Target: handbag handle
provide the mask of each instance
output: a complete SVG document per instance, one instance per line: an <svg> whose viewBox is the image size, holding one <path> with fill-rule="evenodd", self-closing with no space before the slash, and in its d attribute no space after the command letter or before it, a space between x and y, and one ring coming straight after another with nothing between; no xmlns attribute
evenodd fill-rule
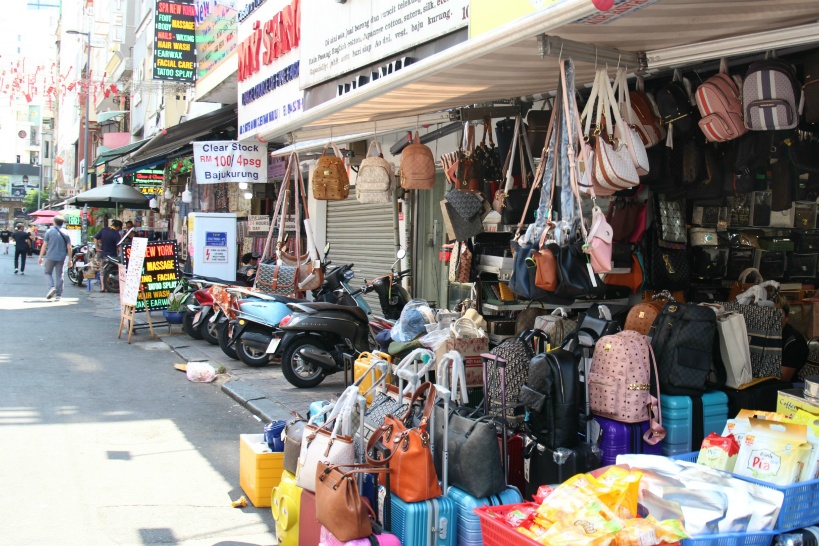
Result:
<svg viewBox="0 0 819 546"><path fill-rule="evenodd" d="M610 309L605 305L598 305L598 312L599 318L603 319L607 321L612 321L612 315Z"/></svg>
<svg viewBox="0 0 819 546"><path fill-rule="evenodd" d="M650 395L648 407L650 420L650 425L642 439L651 445L655 445L661 441L666 435L666 431L662 426L662 415L661 410L659 377L656 358L651 343L647 342L648 346L654 374L657 397Z"/></svg>
<svg viewBox="0 0 819 546"><path fill-rule="evenodd" d="M673 296L670 291L666 290L662 290L662 291L652 296L651 300L656 301L662 299L666 300L669 302L676 302L676 300Z"/></svg>
<svg viewBox="0 0 819 546"><path fill-rule="evenodd" d="M453 322L450 326L450 331L454 334L456 339L463 337L461 332L461 328L469 330L477 337L482 337L482 333L475 322L471 319L466 317L462 317Z"/></svg>
<svg viewBox="0 0 819 546"><path fill-rule="evenodd" d="M743 270L740 275L738 281L741 283L746 283L747 279L749 275L754 274L757 280L756 283L757 284L764 282L764 280L759 270L754 268L748 268Z"/></svg>
<svg viewBox="0 0 819 546"><path fill-rule="evenodd" d="M517 136L520 130L521 116L515 116L514 134L512 144L507 154L503 167L503 171L505 175L505 182L504 191L507 196L514 184L514 179L512 173L514 160L513 159L517 149L518 141Z"/></svg>
<svg viewBox="0 0 819 546"><path fill-rule="evenodd" d="M438 363L436 373L436 378L440 385L451 390L451 401L458 403L458 399L460 394L460 403L465 404L468 400L468 395L465 374L465 368L462 356L458 351L453 350L446 353ZM447 369L451 362L452 367L451 372L451 378L447 385Z"/></svg>
<svg viewBox="0 0 819 546"><path fill-rule="evenodd" d="M334 142L330 141L331 142L326 143L324 147L322 152L321 157L325 156L328 147L332 147L335 156L343 160L343 156L340 151L340 150ZM416 134L417 136L417 131Z"/></svg>
<svg viewBox="0 0 819 546"><path fill-rule="evenodd" d="M375 147L377 152L377 157L383 157L383 152L380 143L376 137L370 144L368 148L367 157L371 157L372 148Z"/></svg>
<svg viewBox="0 0 819 546"><path fill-rule="evenodd" d="M564 307L558 307L550 314L553 316L558 316L558 315L564 318L567 318L567 313Z"/></svg>
<svg viewBox="0 0 819 546"><path fill-rule="evenodd" d="M568 60L561 61L561 86L563 94L564 104L564 114L566 118L566 125L568 136L568 152L570 183L571 189L576 201L579 218L579 222L584 241L588 243L588 237L582 213L581 199L579 193L577 181L577 159L574 146L575 136L573 133L571 120L572 118L567 86L567 66ZM577 135L578 139L582 141L582 135ZM594 274L590 273L592 277L594 283ZM605 75L603 70L599 75Z"/></svg>

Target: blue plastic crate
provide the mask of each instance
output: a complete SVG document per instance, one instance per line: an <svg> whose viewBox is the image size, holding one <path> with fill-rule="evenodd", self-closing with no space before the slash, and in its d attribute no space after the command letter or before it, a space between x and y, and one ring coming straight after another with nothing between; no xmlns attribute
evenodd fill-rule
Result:
<svg viewBox="0 0 819 546"><path fill-rule="evenodd" d="M784 498L775 529L779 532L783 532L819 524L819 480L813 480L801 482L786 486L779 486L763 481L743 476L732 474L736 478L783 492ZM674 455L672 459L695 463L698 457L698 452Z"/></svg>
<svg viewBox="0 0 819 546"><path fill-rule="evenodd" d="M682 541L682 546L769 546L772 544L774 537L778 535L779 531L768 531L770 532L747 533L730 533L715 535L696 537Z"/></svg>

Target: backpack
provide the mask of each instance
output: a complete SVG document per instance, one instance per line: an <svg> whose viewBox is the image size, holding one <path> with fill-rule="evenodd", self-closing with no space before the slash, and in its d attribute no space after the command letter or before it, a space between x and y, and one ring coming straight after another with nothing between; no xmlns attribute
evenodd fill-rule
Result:
<svg viewBox="0 0 819 546"><path fill-rule="evenodd" d="M800 89L793 66L778 59L767 59L752 64L747 71L743 85L742 94L744 109L745 126L752 130L769 130L792 129L798 125L798 106L800 99Z"/></svg>
<svg viewBox="0 0 819 546"><path fill-rule="evenodd" d="M805 124L819 124L819 53L814 53L807 58L804 65L804 83L802 87L802 95L800 105L800 113ZM813 129L813 127L805 127L805 129Z"/></svg>
<svg viewBox="0 0 819 546"><path fill-rule="evenodd" d="M679 70L675 70L673 80L656 93L656 100L660 115L669 132L678 135L685 135L691 132L693 125L693 109L689 91L691 82L683 78Z"/></svg>
<svg viewBox="0 0 819 546"><path fill-rule="evenodd" d="M533 340L537 331L523 331L519 336L505 340L490 351L492 355L506 360L505 377L505 383L501 383L501 376L497 368L497 363L495 359L486 359L486 371L485 386L489 411L493 416L504 412L506 421L512 423L519 423L523 412L522 408L518 408L518 397L522 386L526 383L528 376L529 364L534 355ZM502 408L503 390L505 390L506 408L505 413Z"/></svg>
<svg viewBox="0 0 819 546"><path fill-rule="evenodd" d="M525 424L527 433L551 449L575 447L578 442L577 383L578 363L575 355L565 349L558 349L537 355L531 359L528 371L528 379L521 389L518 401L527 408Z"/></svg>
<svg viewBox="0 0 819 546"><path fill-rule="evenodd" d="M637 332L644 335L648 334L656 318L667 301L666 300L655 300L635 305L629 312L626 321L624 329Z"/></svg>
<svg viewBox="0 0 819 546"><path fill-rule="evenodd" d="M648 338L636 332L626 330L618 333L600 338L595 345L594 354L589 372L588 386L591 411L596 415L625 423L639 423L649 420L653 422L643 439L655 446L666 434L661 425L660 403L650 394L652 370L656 365Z"/></svg>
<svg viewBox="0 0 819 546"><path fill-rule="evenodd" d="M666 133L665 129L662 125L662 121L656 112L653 101L643 90L643 78L637 77L637 89L629 93L632 109L636 117L636 121L635 126L646 148L653 146L659 143L666 137Z"/></svg>
<svg viewBox="0 0 819 546"><path fill-rule="evenodd" d="M361 203L392 203L392 192L395 185L395 178L393 172L393 165L384 159L380 144L375 138L370 145L366 159L361 162L356 180L356 198ZM374 145L378 153L378 156L369 156Z"/></svg>
<svg viewBox="0 0 819 546"><path fill-rule="evenodd" d="M702 118L698 123L700 128L709 142L722 142L738 138L748 130L745 126L743 118L741 98L737 84L728 73L727 66L727 59L722 59L720 67L720 72L711 77L698 87L695 97L698 108Z"/></svg>
<svg viewBox="0 0 819 546"><path fill-rule="evenodd" d="M349 195L349 180L344 160L340 151L334 143L329 143L325 146L313 172L310 181L313 191L313 197L317 200L346 200ZM335 156L325 155L328 146L332 146Z"/></svg>
<svg viewBox="0 0 819 546"><path fill-rule="evenodd" d="M416 131L413 142L404 148L402 152L400 167L401 186L406 189L417 189L426 190L433 189L435 182L435 161L431 149L427 146L421 143L418 131Z"/></svg>
<svg viewBox="0 0 819 546"><path fill-rule="evenodd" d="M537 317L534 322L534 329L541 330L547 334L550 345L553 348L559 347L563 342L567 335L575 330L577 326L577 321L567 318L566 308L558 307L551 314L547 314Z"/></svg>
<svg viewBox="0 0 819 546"><path fill-rule="evenodd" d="M684 304L669 301L662 309L650 329L651 344L658 363L657 370L660 393L672 395L701 396L705 391L708 378L712 365L714 336L716 335L716 314L709 308L690 303Z"/></svg>

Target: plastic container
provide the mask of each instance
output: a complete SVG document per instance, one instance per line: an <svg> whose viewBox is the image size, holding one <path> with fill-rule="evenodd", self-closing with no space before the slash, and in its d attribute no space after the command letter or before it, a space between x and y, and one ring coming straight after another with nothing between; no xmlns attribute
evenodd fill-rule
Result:
<svg viewBox="0 0 819 546"><path fill-rule="evenodd" d="M474 509L480 520L484 546L507 546L511 544L520 545L542 546L541 544L518 532L514 529L505 524L506 523L493 515L498 514L504 515L519 507L532 503L525 503L491 507L486 506Z"/></svg>
<svg viewBox="0 0 819 546"><path fill-rule="evenodd" d="M769 532L747 533L730 533L697 537L686 539L681 542L682 546L769 546L772 544L774 537L781 533L778 531L767 531Z"/></svg>
<svg viewBox="0 0 819 546"><path fill-rule="evenodd" d="M814 525L819 523L819 480L800 482L786 486L779 486L744 476L732 474L735 478L780 491L784 493L784 498L775 528L780 533L800 528ZM700 452L694 452L673 456L672 459L695 463Z"/></svg>

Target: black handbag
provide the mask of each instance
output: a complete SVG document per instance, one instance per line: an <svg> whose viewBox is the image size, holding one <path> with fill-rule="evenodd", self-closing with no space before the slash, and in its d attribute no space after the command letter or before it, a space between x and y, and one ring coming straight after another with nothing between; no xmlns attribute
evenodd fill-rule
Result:
<svg viewBox="0 0 819 546"><path fill-rule="evenodd" d="M649 288L672 291L685 289L690 282L691 272L687 249L681 249L663 248L658 245L655 230L648 230L645 245L645 253L648 257L646 280Z"/></svg>
<svg viewBox="0 0 819 546"><path fill-rule="evenodd" d="M558 277L559 283L555 295L561 298L575 298L583 296L603 296L606 292L607 286L599 276L593 272L587 254L582 250L583 244L582 240L577 240L561 246L557 258Z"/></svg>
<svg viewBox="0 0 819 546"><path fill-rule="evenodd" d="M505 225L516 225L524 218L524 223L535 220L534 213L540 201L540 189L538 188L532 192L532 198L529 200L530 188L516 188L508 191L504 201L504 206L501 214L502 218L501 223ZM528 199L529 201L529 206L525 207Z"/></svg>

